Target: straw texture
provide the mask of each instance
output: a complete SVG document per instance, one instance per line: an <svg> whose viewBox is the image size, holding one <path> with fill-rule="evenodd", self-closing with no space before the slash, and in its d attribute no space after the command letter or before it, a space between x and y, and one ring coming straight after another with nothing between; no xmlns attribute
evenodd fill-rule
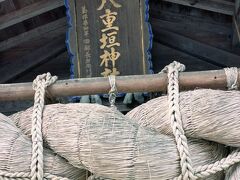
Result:
<svg viewBox="0 0 240 180"><path fill-rule="evenodd" d="M11 177L11 175L15 174L21 178L25 178L29 179L30 177L31 152L32 148L31 142L29 138L22 134L22 133L9 118L1 114L0 115L0 148L1 146L0 153L0 175L4 175L0 179L4 177L7 179ZM45 173L61 177L72 179L81 179L82 173L76 168L71 165L64 159L54 153L50 150L44 148L44 162L45 166L44 167Z"/></svg>
<svg viewBox="0 0 240 180"><path fill-rule="evenodd" d="M186 136L195 138L204 139L235 147L240 147L240 138L239 134L240 130L239 120L240 114L240 108L239 104L240 100L240 91L225 91L205 89L200 89L202 90L197 90L185 92L180 93L180 104L179 104L182 117L183 124ZM139 106L131 111L125 116L136 120L141 126L145 126L150 127L156 129L160 132L165 134L172 135L172 129L170 125L168 114L168 101L166 95L152 100L144 104Z"/></svg>
<svg viewBox="0 0 240 180"><path fill-rule="evenodd" d="M86 104L69 104L65 105L59 104L46 106L43 115L43 137L49 147L57 153L68 160L72 164L76 167L81 168L86 168L97 176L113 179L172 179L181 174L180 162L180 158L178 154L174 138L155 131L150 129L141 127L127 118L119 112L112 109L100 105ZM194 140L189 141L189 146L194 166L199 165L204 165L215 162L225 156L225 149L220 145L200 140ZM18 113L12 116L17 125L23 132L29 136L31 135L30 127L31 125L30 119L32 112L32 108L22 112ZM221 173L209 178L217 180L223 178Z"/></svg>

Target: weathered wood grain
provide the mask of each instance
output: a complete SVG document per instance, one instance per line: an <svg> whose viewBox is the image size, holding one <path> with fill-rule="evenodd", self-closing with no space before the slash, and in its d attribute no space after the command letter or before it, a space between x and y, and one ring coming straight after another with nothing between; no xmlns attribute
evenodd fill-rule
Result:
<svg viewBox="0 0 240 180"><path fill-rule="evenodd" d="M69 64L67 51L65 51L54 58L45 62L45 63L40 64L34 68L29 69L27 72L28 73L25 73L11 81L10 82L18 83L25 82L30 82L34 80L32 79L35 79L37 75L49 72L53 75L59 76L58 77L58 79L69 79L70 75L69 70L70 69Z"/></svg>
<svg viewBox="0 0 240 180"><path fill-rule="evenodd" d="M25 20L36 16L54 9L64 5L64 1L62 0L42 0L38 2L25 7L7 14L2 16L0 16L0 30L6 28L23 21Z"/></svg>
<svg viewBox="0 0 240 180"><path fill-rule="evenodd" d="M186 71L194 71L211 70L215 70L220 69L220 67L205 61L199 58L186 53L164 45L156 42L153 44L153 48L152 52L153 56L153 60L154 70L156 73L161 71L166 65L171 63L173 60L178 61L182 63L187 67Z"/></svg>
<svg viewBox="0 0 240 180"><path fill-rule="evenodd" d="M108 93L110 89L108 78L102 78L87 78L67 80L62 80L57 82L48 88L49 93L54 97L72 96L98 94ZM167 84L167 74L161 73L162 74L148 75L122 76L116 77L116 83L118 92L162 92L160 91L166 92ZM186 72L180 73L179 82L180 80L180 90L186 90L200 88L222 89L226 90L227 88L226 76L224 70L216 70L214 71ZM21 100L33 99L34 93L32 87L32 83L21 83L17 84L0 84L0 101ZM239 75L240 77L240 70Z"/></svg>
<svg viewBox="0 0 240 180"><path fill-rule="evenodd" d="M104 16L108 8L111 12L117 13L114 21L112 25L120 28L115 33L116 42L121 44L114 46L116 52L121 53L118 59L114 61L117 69L121 75L140 74L144 74L148 73L149 66L148 59L149 55L147 51L149 47L148 26L145 20L146 11L145 0L116 1L121 4L121 7L114 7L108 0L103 9L98 10L101 4L101 1L90 0L74 1L69 0L68 2L71 16L71 21L70 33L68 34L70 51L74 60L74 76L83 78L88 77L97 77L101 76L107 66L101 65L102 60L101 56L112 51L111 48L105 46L103 50L99 47L103 44L100 41L103 34L102 30L106 28L103 22L104 18L100 16ZM108 59L109 70L112 71L115 65ZM113 33L113 31L111 30L104 34ZM85 13L83 16L83 10L84 9Z"/></svg>
<svg viewBox="0 0 240 180"><path fill-rule="evenodd" d="M236 46L240 47L240 0L236 0L235 3L235 13L233 17L233 45Z"/></svg>
<svg viewBox="0 0 240 180"><path fill-rule="evenodd" d="M26 55L15 61L11 61L7 64L4 66L0 67L0 72L1 74L0 79L0 83L3 83L8 81L26 71L31 68L52 58L60 54L66 50L63 38L59 38L52 42L40 48L33 51L33 52Z"/></svg>
<svg viewBox="0 0 240 180"><path fill-rule="evenodd" d="M157 26L157 27L162 29L171 31L176 33L182 35L200 42L205 43L214 47L226 50L231 52L232 51L232 41L231 39L232 31L230 24L229 23L229 28L228 26L220 25L213 24L202 21L195 21L189 22L186 20L182 19L182 21L170 21L153 18L151 21L152 26Z"/></svg>
<svg viewBox="0 0 240 180"><path fill-rule="evenodd" d="M200 42L175 33L158 28L158 26L153 26L153 30L155 34L155 38L158 42L168 46L184 52L196 57L198 57L202 59L218 66L223 67L229 66L230 67L235 66L240 67L240 56L220 49L211 46Z"/></svg>
<svg viewBox="0 0 240 180"><path fill-rule="evenodd" d="M193 7L201 9L210 11L224 14L229 15L234 15L234 3L222 0L187 0L162 0L165 1L182 5L186 6Z"/></svg>
<svg viewBox="0 0 240 180"><path fill-rule="evenodd" d="M65 17L47 24L36 28L13 37L1 42L0 43L0 52L17 46L21 44L40 37L44 38L48 37L55 38L53 37L58 37L64 34L66 30L66 19Z"/></svg>

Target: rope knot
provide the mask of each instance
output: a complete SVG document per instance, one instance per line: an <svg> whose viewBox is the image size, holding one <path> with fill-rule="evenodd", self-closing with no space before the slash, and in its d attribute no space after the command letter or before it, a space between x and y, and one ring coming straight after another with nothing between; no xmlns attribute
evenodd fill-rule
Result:
<svg viewBox="0 0 240 180"><path fill-rule="evenodd" d="M44 90L45 89L52 84L56 82L58 78L57 76L53 76L48 72L49 73L45 73L41 75L38 75L33 82L33 86L32 84L34 90L36 91L37 90L39 86L43 86Z"/></svg>
<svg viewBox="0 0 240 180"><path fill-rule="evenodd" d="M164 67L164 69L160 72L166 73L170 73L174 71L182 72L185 71L186 68L185 65L180 63L181 62L173 61L172 63Z"/></svg>

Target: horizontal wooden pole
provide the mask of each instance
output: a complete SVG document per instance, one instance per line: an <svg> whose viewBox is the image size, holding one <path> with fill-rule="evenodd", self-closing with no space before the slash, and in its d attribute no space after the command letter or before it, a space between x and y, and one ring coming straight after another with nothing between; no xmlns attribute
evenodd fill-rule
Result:
<svg viewBox="0 0 240 180"><path fill-rule="evenodd" d="M108 78L88 78L69 80L58 80L55 84L48 88L48 92L54 97L73 96L87 95L108 93L110 89ZM160 74L150 75L122 76L116 77L116 83L118 92L157 92L166 91L167 83L167 75L163 73ZM189 90L197 88L202 88L221 89L226 90L226 76L224 70L216 70L212 71L186 72L180 73L180 90ZM24 100L33 99L34 93L32 89L32 83L19 83L17 84L0 84L0 101L20 100ZM240 78L240 72L239 75Z"/></svg>

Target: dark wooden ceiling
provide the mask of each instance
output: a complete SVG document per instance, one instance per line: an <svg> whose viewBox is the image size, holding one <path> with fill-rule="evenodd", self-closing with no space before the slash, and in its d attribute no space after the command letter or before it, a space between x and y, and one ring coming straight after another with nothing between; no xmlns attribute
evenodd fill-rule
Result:
<svg viewBox="0 0 240 180"><path fill-rule="evenodd" d="M150 18L154 34L154 42L152 51L154 68L157 73L162 67L174 60L180 61L186 64L189 70L218 69L227 66L240 66L239 34L235 31L239 26L239 5L233 0L150 0ZM0 0L0 83L31 81L38 74L48 71L58 75L60 79L69 77L69 67L68 58L65 46L66 19L65 14L64 0ZM235 18L237 23L233 23Z"/></svg>

